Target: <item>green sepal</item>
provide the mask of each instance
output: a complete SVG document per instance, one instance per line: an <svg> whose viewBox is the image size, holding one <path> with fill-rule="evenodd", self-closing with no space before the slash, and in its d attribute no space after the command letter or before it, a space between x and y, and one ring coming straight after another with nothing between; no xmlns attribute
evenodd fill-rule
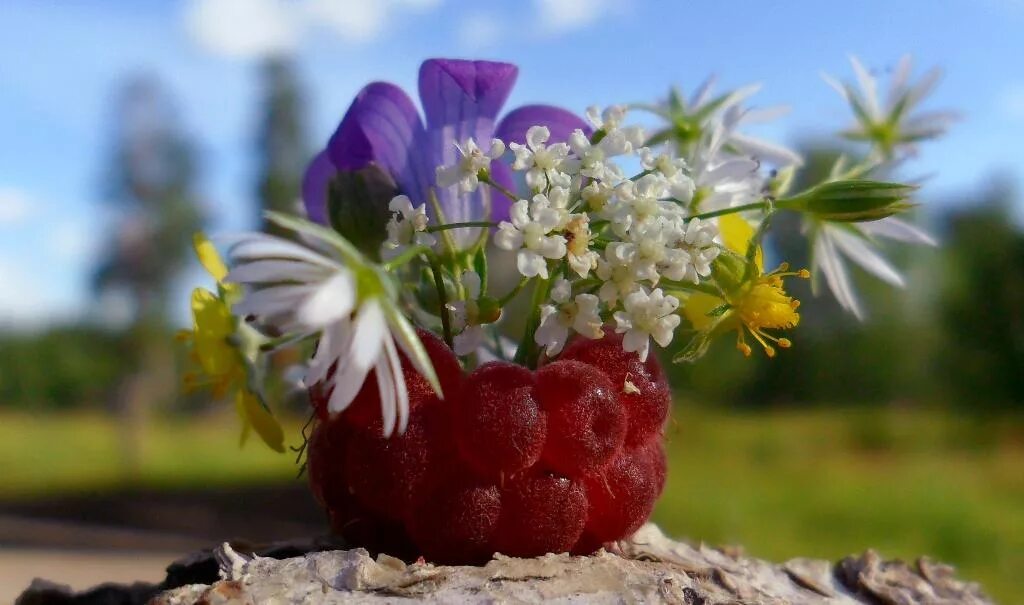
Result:
<svg viewBox="0 0 1024 605"><path fill-rule="evenodd" d="M703 357L707 352L713 339L712 336L712 330L708 329L696 332L694 335L672 359L672 363L694 363Z"/></svg>
<svg viewBox="0 0 1024 605"><path fill-rule="evenodd" d="M388 207L391 200L398 192L397 186L389 175L373 163L359 170L340 172L333 178L328 187L327 213L330 225L364 254L373 259L379 259L380 248L386 237L386 226L392 215Z"/></svg>

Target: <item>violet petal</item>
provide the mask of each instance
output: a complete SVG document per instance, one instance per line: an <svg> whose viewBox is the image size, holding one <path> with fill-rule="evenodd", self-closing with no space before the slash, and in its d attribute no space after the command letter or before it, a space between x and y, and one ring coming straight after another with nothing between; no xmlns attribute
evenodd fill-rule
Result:
<svg viewBox="0 0 1024 605"><path fill-rule="evenodd" d="M593 131L585 121L567 110L552 106L544 105L527 105L518 108L507 114L499 123L494 135L507 143L525 143L526 133L529 128L536 125L547 126L551 133L550 143L564 142L577 127L589 136Z"/></svg>
<svg viewBox="0 0 1024 605"><path fill-rule="evenodd" d="M316 223L327 224L327 192L330 181L336 175L337 170L329 158L326 150L317 154L309 164L304 175L302 185L302 196L308 218Z"/></svg>
<svg viewBox="0 0 1024 605"><path fill-rule="evenodd" d="M420 163L416 158L415 144L422 139L423 128L417 109L406 93L392 83L375 82L364 87L356 97L328 144L327 153L337 170L359 170L374 161L391 175L402 191L416 202L425 202L427 182ZM431 173L430 182L434 179Z"/></svg>

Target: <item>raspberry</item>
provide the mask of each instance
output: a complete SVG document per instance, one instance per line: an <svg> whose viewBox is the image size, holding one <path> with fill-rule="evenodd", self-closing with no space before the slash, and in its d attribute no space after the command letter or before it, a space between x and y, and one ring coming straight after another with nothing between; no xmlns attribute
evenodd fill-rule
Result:
<svg viewBox="0 0 1024 605"><path fill-rule="evenodd" d="M546 419L533 394L534 374L522 366L501 362L492 362L479 367L464 381L455 415L456 437L462 457L484 476L495 477L516 473L535 464L540 457L546 433Z"/></svg>
<svg viewBox="0 0 1024 605"><path fill-rule="evenodd" d="M499 551L509 556L532 557L551 552L568 552L578 540L586 523L587 505L584 489L580 483L556 474L544 473L536 475L525 475L509 482L502 491L502 509L496 536L496 545Z"/></svg>
<svg viewBox="0 0 1024 605"><path fill-rule="evenodd" d="M671 402L671 394L660 364L652 354L645 362L641 362L637 353L626 353L622 348L622 335L615 334L613 330L606 328L604 337L600 339L579 338L570 343L559 358L564 360L571 359L590 364L602 370L608 377L627 415L629 427L626 438L627 445L637 445L654 435L662 432ZM624 388L627 380L638 389L637 393L626 392Z"/></svg>
<svg viewBox="0 0 1024 605"><path fill-rule="evenodd" d="M658 440L653 441L638 448L624 448L606 468L602 474L588 477L584 481L589 506L587 523L582 542L593 546L592 550L602 543L620 539L633 533L647 520L664 486L665 470L664 452ZM577 550L585 550L582 544L577 546Z"/></svg>
<svg viewBox="0 0 1024 605"><path fill-rule="evenodd" d="M417 334L428 354L441 385L443 394L447 398L456 396L462 379L462 370L457 358L442 340L432 333L424 330L417 330ZM378 421L381 415L379 393L375 372L371 371L367 376L359 392L342 415L346 422L356 427L365 428ZM413 367L404 353L399 351L402 369L408 391L410 410L426 401L436 399L436 395L430 385ZM310 388L310 401L321 420L326 420L329 414L327 408L331 392L320 383ZM335 371L331 368L330 375Z"/></svg>
<svg viewBox="0 0 1024 605"><path fill-rule="evenodd" d="M417 500L408 525L410 533L424 556L432 562L446 564L482 563L489 559L494 550L493 538L501 510L501 495L497 486L477 483L456 474L447 481L438 484L433 489L425 490Z"/></svg>
<svg viewBox="0 0 1024 605"><path fill-rule="evenodd" d="M548 414L548 437L541 457L548 468L572 477L596 472L610 461L623 442L626 430L626 417L607 377L598 369L588 364L572 360L560 360L546 366L537 371L535 392L542 408Z"/></svg>
<svg viewBox="0 0 1024 605"><path fill-rule="evenodd" d="M346 426L340 422L319 422L312 432L308 445L307 456L307 471L311 488L316 499L321 505L339 517L343 523L352 513L356 504L349 490L344 475L344 459L346 448Z"/></svg>
<svg viewBox="0 0 1024 605"><path fill-rule="evenodd" d="M428 431L430 407L424 406L413 411L406 431L402 435L394 434L388 438L382 437L379 419L367 429L352 429L348 435L344 457L345 481L361 506L387 519L404 520L409 512L415 492L424 480L431 466L431 450Z"/></svg>

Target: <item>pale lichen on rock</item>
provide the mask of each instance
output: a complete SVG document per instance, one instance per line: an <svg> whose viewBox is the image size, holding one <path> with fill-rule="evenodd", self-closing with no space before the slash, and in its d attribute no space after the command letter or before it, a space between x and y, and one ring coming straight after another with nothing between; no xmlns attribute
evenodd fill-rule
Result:
<svg viewBox="0 0 1024 605"><path fill-rule="evenodd" d="M409 564L384 554L374 558L364 549L316 552L288 559L244 556L225 544L216 551L223 579L210 585L191 585L164 592L150 602L154 605L175 605L273 603L306 604L423 602L427 603L669 603L711 605L721 603L768 604L786 603L805 604L883 603L897 605L962 603L972 605L991 603L976 585L955 579L952 568L922 559L913 565L897 561L884 561L872 551L833 564L822 560L796 559L780 564L747 557L732 550L690 545L667 538L654 524L648 524L630 538L615 545L615 553L604 551L585 557L552 554L528 560L497 555L484 566L437 566L421 562Z"/></svg>

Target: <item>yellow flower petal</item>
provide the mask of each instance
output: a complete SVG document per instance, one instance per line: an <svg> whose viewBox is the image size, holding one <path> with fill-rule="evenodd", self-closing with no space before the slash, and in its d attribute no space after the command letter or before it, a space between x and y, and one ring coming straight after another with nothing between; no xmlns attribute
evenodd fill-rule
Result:
<svg viewBox="0 0 1024 605"><path fill-rule="evenodd" d="M223 281L228 272L227 267L214 246L206 237L202 232L198 232L193 235L193 246L196 254L201 264L212 277L219 283Z"/></svg>
<svg viewBox="0 0 1024 605"><path fill-rule="evenodd" d="M234 320L225 303L218 298L213 293L201 288L193 290L191 303L194 321L193 350L205 373L213 377L218 377L229 373L242 363L237 352L230 345L226 339L234 333Z"/></svg>
<svg viewBox="0 0 1024 605"><path fill-rule="evenodd" d="M744 219L735 213L720 217L718 226L724 245L739 254L745 256L751 240L755 234L755 229ZM754 259L759 272L763 274L763 254L759 247Z"/></svg>
<svg viewBox="0 0 1024 605"><path fill-rule="evenodd" d="M694 292L689 295L683 307L683 313L688 320L696 330L702 330L708 327L716 318L709 316L709 312L725 303L725 301L718 297L700 292Z"/></svg>
<svg viewBox="0 0 1024 605"><path fill-rule="evenodd" d="M260 401L258 397L247 389L238 389L236 397L236 405L244 409L248 422L265 443L272 449L279 452L284 452L284 445L283 430L281 426Z"/></svg>

